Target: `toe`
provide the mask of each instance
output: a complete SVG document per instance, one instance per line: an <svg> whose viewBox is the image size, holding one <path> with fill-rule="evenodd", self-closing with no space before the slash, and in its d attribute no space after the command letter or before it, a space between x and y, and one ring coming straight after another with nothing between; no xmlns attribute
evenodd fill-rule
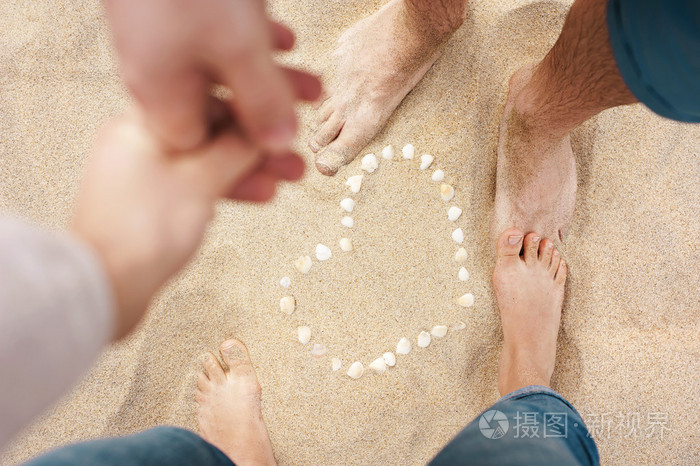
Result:
<svg viewBox="0 0 700 466"><path fill-rule="evenodd" d="M536 233L530 233L524 238L524 243L523 254L525 262L529 265L537 263L538 258L538 253L540 241L540 236Z"/></svg>
<svg viewBox="0 0 700 466"><path fill-rule="evenodd" d="M216 383L222 382L225 378L224 371L221 365L215 356L211 353L205 353L203 360L203 367L207 375L210 380Z"/></svg>
<svg viewBox="0 0 700 466"><path fill-rule="evenodd" d="M210 387L210 380L208 376L202 371L200 371L197 375L197 381L196 379L198 389L203 392L208 390Z"/></svg>
<svg viewBox="0 0 700 466"><path fill-rule="evenodd" d="M545 268L549 268L551 261L552 254L554 247L553 243L550 239L546 238L540 242L539 251L539 261Z"/></svg>
<svg viewBox="0 0 700 466"><path fill-rule="evenodd" d="M555 281L561 285L565 285L564 284L566 280L568 268L564 260L561 260L559 263L556 274L555 279Z"/></svg>
<svg viewBox="0 0 700 466"><path fill-rule="evenodd" d="M318 110L316 115L315 122L316 127L319 127L328 120L331 115L332 115L335 108L331 98L323 103Z"/></svg>
<svg viewBox="0 0 700 466"><path fill-rule="evenodd" d="M309 141L309 148L315 153L317 152L330 143L337 137L341 130L345 121L341 113L336 110L312 137Z"/></svg>
<svg viewBox="0 0 700 466"><path fill-rule="evenodd" d="M236 339L230 339L223 342L220 348L220 352L224 361L227 365L229 369L233 369L241 365L249 365L251 364L248 350L244 343Z"/></svg>
<svg viewBox="0 0 700 466"><path fill-rule="evenodd" d="M342 129L337 139L330 144L316 159L316 165L320 172L327 175L335 174L339 168L353 161L363 147L373 138L376 133L376 128L369 124L361 124L356 121L350 121Z"/></svg>
<svg viewBox="0 0 700 466"><path fill-rule="evenodd" d="M500 237L497 244L497 255L499 259L506 258L518 258L522 248L523 238L523 234L521 230L515 228L511 228L503 232Z"/></svg>
<svg viewBox="0 0 700 466"><path fill-rule="evenodd" d="M561 259L559 251L555 249L552 253L551 261L549 265L549 269L548 269L552 278L554 278L557 272L558 268L560 264L560 259Z"/></svg>

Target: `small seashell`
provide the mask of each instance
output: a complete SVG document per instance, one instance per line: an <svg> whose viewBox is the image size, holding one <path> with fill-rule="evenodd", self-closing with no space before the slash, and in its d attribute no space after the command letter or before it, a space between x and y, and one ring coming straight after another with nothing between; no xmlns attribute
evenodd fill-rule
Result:
<svg viewBox="0 0 700 466"><path fill-rule="evenodd" d="M396 363L396 359L395 355L391 352L386 352L382 356L387 366L392 367L394 367Z"/></svg>
<svg viewBox="0 0 700 466"><path fill-rule="evenodd" d="M432 176L432 180L438 182L443 181L445 176L444 172L441 170L439 169L435 171Z"/></svg>
<svg viewBox="0 0 700 466"><path fill-rule="evenodd" d="M280 309L284 314L290 315L294 312L295 308L295 298L292 296L286 296L280 299Z"/></svg>
<svg viewBox="0 0 700 466"><path fill-rule="evenodd" d="M340 248L344 251L347 252L352 251L353 249L352 241L348 238L341 238L339 241Z"/></svg>
<svg viewBox="0 0 700 466"><path fill-rule="evenodd" d="M332 257L332 253L330 249L326 246L322 244L317 244L316 249L316 256L319 261L325 261L331 258Z"/></svg>
<svg viewBox="0 0 700 466"><path fill-rule="evenodd" d="M308 273L311 267L312 263L311 258L308 256L301 256L294 264L297 270L303 274L304 274Z"/></svg>
<svg viewBox="0 0 700 466"><path fill-rule="evenodd" d="M314 344L311 351L311 355L316 358L320 358L324 357L327 353L327 349L325 345L316 343L317 344Z"/></svg>
<svg viewBox="0 0 700 466"><path fill-rule="evenodd" d="M454 324L453 323L452 329L455 330L461 330L466 328L466 324L464 322L460 321L459 321Z"/></svg>
<svg viewBox="0 0 700 466"><path fill-rule="evenodd" d="M447 331L447 326L443 325L435 325L431 331L432 335L438 338L442 338L446 335Z"/></svg>
<svg viewBox="0 0 700 466"><path fill-rule="evenodd" d="M411 344L409 340L408 339L404 337L405 338L401 338L397 345L396 353L399 354L404 354L402 355L408 354L411 350Z"/></svg>
<svg viewBox="0 0 700 466"><path fill-rule="evenodd" d="M429 333L425 331L421 331L419 335L418 334L417 342L418 346L423 348L428 347L431 341L431 338Z"/></svg>
<svg viewBox="0 0 700 466"><path fill-rule="evenodd" d="M463 262L467 260L467 253L465 249L461 247L460 247L455 254L455 261L458 262Z"/></svg>
<svg viewBox="0 0 700 466"><path fill-rule="evenodd" d="M298 327L297 331L298 335L298 339L302 344L306 345L310 341L311 337L311 329L307 326L300 326L302 327Z"/></svg>
<svg viewBox="0 0 700 466"><path fill-rule="evenodd" d="M469 278L469 274L466 268L462 267L459 271L458 274L458 278L462 281L467 281Z"/></svg>
<svg viewBox="0 0 700 466"><path fill-rule="evenodd" d="M350 367L347 373L348 376L354 379L358 379L362 376L364 372L364 368L360 361L355 361Z"/></svg>
<svg viewBox="0 0 700 466"><path fill-rule="evenodd" d="M349 228L352 228L354 225L354 221L352 217L346 216L341 219L341 224Z"/></svg>
<svg viewBox="0 0 700 466"><path fill-rule="evenodd" d="M350 188L351 192L355 193L359 193L362 183L363 179L363 175L359 174L361 175L356 175L349 177L345 184Z"/></svg>
<svg viewBox="0 0 700 466"><path fill-rule="evenodd" d="M443 201L449 201L453 199L455 191L453 187L451 185L445 184L443 184L445 183L441 184L440 189L441 197Z"/></svg>
<svg viewBox="0 0 700 466"><path fill-rule="evenodd" d="M458 207L454 206L451 206L448 210L448 218L449 220L454 222L455 221L460 217L462 213L462 209Z"/></svg>
<svg viewBox="0 0 700 466"><path fill-rule="evenodd" d="M460 244L463 243L464 239L464 234L461 228L457 228L452 234L452 239L456 242Z"/></svg>
<svg viewBox="0 0 700 466"><path fill-rule="evenodd" d="M376 359L369 365L370 369L374 370L376 373L381 374L385 372L387 367L386 363L382 357Z"/></svg>
<svg viewBox="0 0 700 466"><path fill-rule="evenodd" d="M468 293L462 296L457 300L458 304L464 307L471 307L474 303L474 296L470 293Z"/></svg>
<svg viewBox="0 0 700 466"><path fill-rule="evenodd" d="M427 154L425 154L421 156L421 161L420 168L421 170L425 170L430 167L434 160L434 156Z"/></svg>
<svg viewBox="0 0 700 466"><path fill-rule="evenodd" d="M382 157L387 160L392 160L395 154L395 153L394 149L392 145L387 145L382 151Z"/></svg>
<svg viewBox="0 0 700 466"><path fill-rule="evenodd" d="M404 146L402 150L403 158L406 159L413 159L415 154L415 149L413 145L409 143Z"/></svg>
<svg viewBox="0 0 700 466"><path fill-rule="evenodd" d="M331 362L332 366L332 369L334 372L339 370L342 366L342 364L341 360L337 358L333 358Z"/></svg>
<svg viewBox="0 0 700 466"><path fill-rule="evenodd" d="M291 281L289 277L288 276L284 276L280 281L280 285L284 288L289 288L291 285Z"/></svg>
<svg viewBox="0 0 700 466"><path fill-rule="evenodd" d="M362 158L361 163L361 169L369 173L374 172L378 167L378 162L376 156L373 154L367 154Z"/></svg>
<svg viewBox="0 0 700 466"><path fill-rule="evenodd" d="M347 212L350 213L352 212L354 208L356 203L353 199L349 198L344 198L340 203L341 208Z"/></svg>

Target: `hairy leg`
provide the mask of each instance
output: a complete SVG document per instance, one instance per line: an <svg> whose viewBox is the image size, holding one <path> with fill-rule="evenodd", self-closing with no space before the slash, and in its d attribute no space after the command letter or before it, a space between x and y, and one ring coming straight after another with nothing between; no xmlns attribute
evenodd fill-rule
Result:
<svg viewBox="0 0 700 466"><path fill-rule="evenodd" d="M345 32L338 41L338 47L334 54L337 64L337 80L329 97L318 110L317 120L318 128L309 141L309 146L313 152L318 153L315 166L324 174L333 176L341 166L353 160L359 152L382 128L392 113L428 70L439 56L444 44L465 19L466 11L466 0L391 0L373 15L358 22Z"/></svg>
<svg viewBox="0 0 700 466"><path fill-rule="evenodd" d="M552 49L539 64L526 66L515 73L510 82L509 92L500 128L495 209L492 233L496 235L508 227L516 227L526 231L537 231L550 238L563 239L573 214L576 188L576 169L569 134L575 127L605 109L636 102L619 73L610 44L606 20L607 0L577 0L568 14L560 36Z"/></svg>

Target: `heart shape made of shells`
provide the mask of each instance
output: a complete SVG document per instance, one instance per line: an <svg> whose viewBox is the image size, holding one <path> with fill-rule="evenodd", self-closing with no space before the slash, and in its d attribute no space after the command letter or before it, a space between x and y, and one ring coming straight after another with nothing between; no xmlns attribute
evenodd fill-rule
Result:
<svg viewBox="0 0 700 466"><path fill-rule="evenodd" d="M367 365L374 372L380 374L385 372L388 367L394 367L397 361L396 355L408 355L412 349L412 340L403 336L397 343L395 352L385 352ZM373 154L367 154L361 160L361 170L366 173L350 176L345 184L352 194L359 193L365 176L371 175L379 166L379 159ZM433 339L441 339L448 334L448 326L439 322L429 330L422 330L414 340L419 348L427 348ZM442 169L432 169L431 180L438 184L441 199L447 203L453 200L455 192L454 187L444 182L445 175ZM351 231L354 225L354 221L351 215L357 202L351 197L346 197L339 202L343 215L341 224ZM461 245L464 240L464 234L461 228L455 228L450 236L459 247L454 256L455 263L461 264L467 260L467 252ZM308 273L314 263L309 255L298 257L294 264L297 271L302 276ZM296 310L296 301L293 295L287 295L280 298L280 312L290 315ZM330 259L333 255L331 248L323 244L317 244L314 255L320 264ZM366 372L362 361L354 361L347 370L347 375L353 379L359 379ZM297 330L298 341L306 347L311 341L312 329L308 326L299 326ZM320 343L314 343L310 351L312 357L319 358L327 357L327 347ZM425 154L420 157L419 169L428 172L433 166L434 156ZM447 221L454 222L462 215L462 209L454 204L447 208ZM354 250L352 240L349 236L338 239L338 247L345 253L350 253ZM458 305L466 308L474 305L474 296L469 292L455 299ZM402 148L402 159L411 161L415 156L415 147L410 143ZM382 150L381 157L386 160L393 160L396 152L390 144ZM337 355L331 358L331 371L339 371L343 366L343 362ZM465 282L470 278L466 267L460 266L456 275L461 282ZM281 277L280 284L284 289L289 289L291 285L290 276ZM452 332L466 328L465 322L457 321L451 325Z"/></svg>

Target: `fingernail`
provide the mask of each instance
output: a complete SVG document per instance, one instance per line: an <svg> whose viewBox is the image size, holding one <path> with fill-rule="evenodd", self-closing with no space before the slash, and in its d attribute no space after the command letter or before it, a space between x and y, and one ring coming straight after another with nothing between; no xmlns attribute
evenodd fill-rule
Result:
<svg viewBox="0 0 700 466"><path fill-rule="evenodd" d="M512 245L518 244L522 238L522 235L511 235L513 236L509 236L508 241L509 244Z"/></svg>

